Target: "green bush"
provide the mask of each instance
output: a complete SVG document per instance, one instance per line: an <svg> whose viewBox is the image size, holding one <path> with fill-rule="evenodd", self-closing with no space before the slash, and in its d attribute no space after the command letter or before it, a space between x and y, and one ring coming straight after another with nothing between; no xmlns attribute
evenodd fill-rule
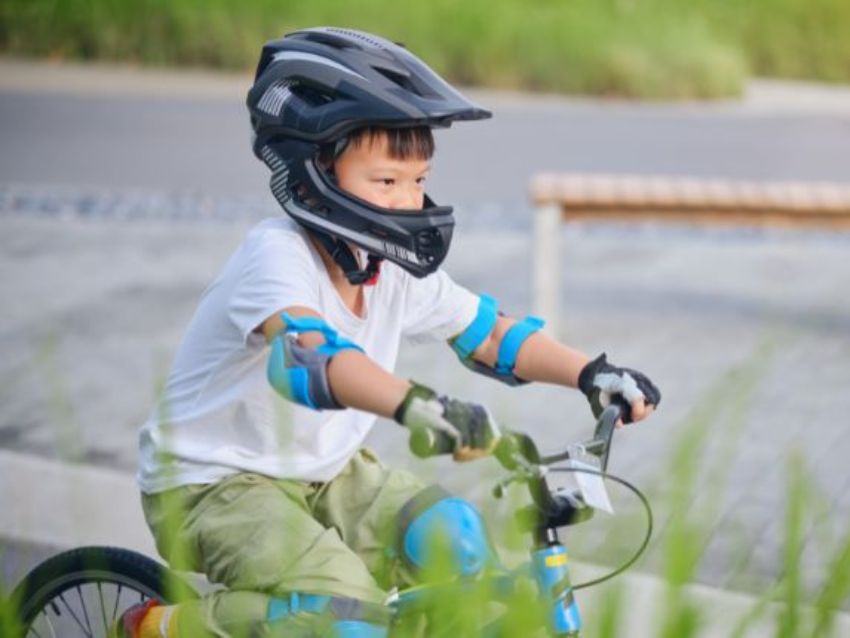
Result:
<svg viewBox="0 0 850 638"><path fill-rule="evenodd" d="M739 93L749 71L760 75L842 82L850 81L850 3L842 0L693 0L687 3L665 0L467 0L462 3L440 0L399 5L389 0L338 1L222 0L6 0L0 7L0 49L8 53L66 59L103 59L159 65L188 65L247 70L254 64L261 43L293 29L322 24L336 24L373 31L403 42L455 82L496 87L648 98L713 97Z"/></svg>

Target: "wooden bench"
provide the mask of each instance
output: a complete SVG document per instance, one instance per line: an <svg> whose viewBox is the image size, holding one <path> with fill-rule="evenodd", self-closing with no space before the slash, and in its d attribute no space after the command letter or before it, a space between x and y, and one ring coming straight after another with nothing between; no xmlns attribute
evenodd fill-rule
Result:
<svg viewBox="0 0 850 638"><path fill-rule="evenodd" d="M559 235L561 223L569 221L636 222L651 221L720 226L729 225L784 227L811 227L831 229L850 229L850 185L819 183L738 181L676 177L654 177L566 174L540 174L532 178L530 189L535 207L532 286L534 312L547 319L550 331L556 335L558 330L560 277Z"/></svg>

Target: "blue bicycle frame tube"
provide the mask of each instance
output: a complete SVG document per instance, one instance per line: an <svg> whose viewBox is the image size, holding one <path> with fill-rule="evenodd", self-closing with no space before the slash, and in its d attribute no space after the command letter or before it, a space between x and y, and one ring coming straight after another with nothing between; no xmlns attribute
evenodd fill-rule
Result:
<svg viewBox="0 0 850 638"><path fill-rule="evenodd" d="M566 589L556 598L552 592L554 586L561 582L566 582L569 574L567 550L562 544L558 543L532 551L532 570L540 592L549 607L548 617L552 634L559 636L577 636L581 628L581 620L577 604L571 587Z"/></svg>

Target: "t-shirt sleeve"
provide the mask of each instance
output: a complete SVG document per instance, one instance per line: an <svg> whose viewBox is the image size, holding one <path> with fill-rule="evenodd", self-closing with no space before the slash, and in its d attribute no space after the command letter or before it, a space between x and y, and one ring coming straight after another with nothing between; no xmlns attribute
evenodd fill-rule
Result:
<svg viewBox="0 0 850 638"><path fill-rule="evenodd" d="M414 343L423 343L444 341L460 333L468 327L476 316L479 301L479 297L462 286L457 284L442 269L422 279L408 277L403 330L404 336Z"/></svg>
<svg viewBox="0 0 850 638"><path fill-rule="evenodd" d="M245 249L244 261L228 307L229 318L240 331L244 340L259 326L274 313L291 306L303 306L319 312L318 273L308 246L296 233L265 233Z"/></svg>

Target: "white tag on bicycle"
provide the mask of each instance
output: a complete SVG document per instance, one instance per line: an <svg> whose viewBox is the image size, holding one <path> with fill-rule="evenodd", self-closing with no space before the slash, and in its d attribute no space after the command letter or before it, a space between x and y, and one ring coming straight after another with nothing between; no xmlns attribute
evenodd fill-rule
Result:
<svg viewBox="0 0 850 638"><path fill-rule="evenodd" d="M573 473L583 499L587 504L595 509L602 510L607 512L613 515L614 511L602 476L594 472L599 472L599 468L587 463L573 459L567 461L567 465L576 469L589 470L593 472L578 471Z"/></svg>

